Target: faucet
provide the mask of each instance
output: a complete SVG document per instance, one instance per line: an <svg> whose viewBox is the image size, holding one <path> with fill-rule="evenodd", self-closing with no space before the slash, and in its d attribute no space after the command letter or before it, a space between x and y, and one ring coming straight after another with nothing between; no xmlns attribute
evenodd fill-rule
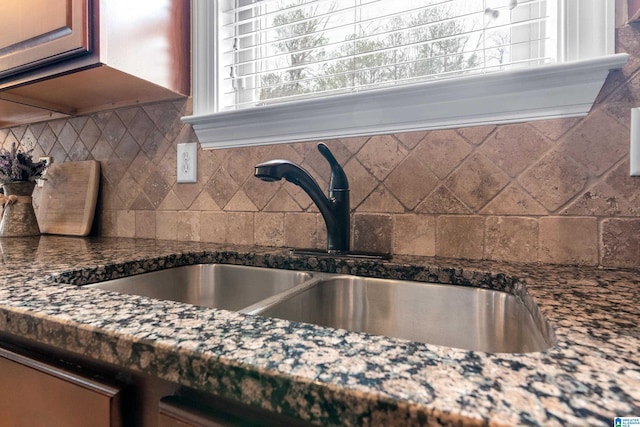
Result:
<svg viewBox="0 0 640 427"><path fill-rule="evenodd" d="M312 176L304 169L298 165L288 160L272 160L256 165L254 175L261 180L269 182L277 181L283 178L288 181L301 187L310 197L322 214L327 230L327 249L329 253L344 253L349 252L350 236L350 217L349 186L346 174L329 149L325 144L321 143L317 146L319 152L327 159L331 168L331 174L327 198Z"/></svg>

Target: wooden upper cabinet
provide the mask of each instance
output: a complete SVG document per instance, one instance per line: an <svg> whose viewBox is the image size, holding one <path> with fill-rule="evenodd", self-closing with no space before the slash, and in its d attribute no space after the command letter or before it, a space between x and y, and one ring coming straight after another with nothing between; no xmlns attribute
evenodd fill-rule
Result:
<svg viewBox="0 0 640 427"><path fill-rule="evenodd" d="M0 34L0 77L6 76L78 55L84 54L91 51L90 35L90 17L88 0L1 0L0 5L0 26L2 30Z"/></svg>
<svg viewBox="0 0 640 427"><path fill-rule="evenodd" d="M70 116L150 102L183 98L190 95L190 0L0 0L0 105L0 128L39 121L46 117Z"/></svg>

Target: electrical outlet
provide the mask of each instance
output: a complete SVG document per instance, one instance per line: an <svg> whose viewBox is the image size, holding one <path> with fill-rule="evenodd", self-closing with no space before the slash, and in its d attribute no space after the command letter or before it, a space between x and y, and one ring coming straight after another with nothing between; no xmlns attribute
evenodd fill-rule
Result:
<svg viewBox="0 0 640 427"><path fill-rule="evenodd" d="M41 157L37 160L40 161L45 161L47 168L50 166L53 161L53 157ZM44 184L45 178L47 172L46 168L41 179L36 180L38 188L42 188Z"/></svg>
<svg viewBox="0 0 640 427"><path fill-rule="evenodd" d="M183 143L181 144L177 144L177 183L193 183L197 182L197 143Z"/></svg>
<svg viewBox="0 0 640 427"><path fill-rule="evenodd" d="M630 176L640 176L640 108L631 108L631 115L630 138Z"/></svg>

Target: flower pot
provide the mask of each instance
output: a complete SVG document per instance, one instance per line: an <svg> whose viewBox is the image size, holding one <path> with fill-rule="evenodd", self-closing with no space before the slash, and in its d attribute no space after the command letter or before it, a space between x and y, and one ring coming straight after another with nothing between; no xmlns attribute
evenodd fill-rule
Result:
<svg viewBox="0 0 640 427"><path fill-rule="evenodd" d="M4 207L2 218L0 225L0 237L16 237L40 235L40 231L32 202L32 194L35 187L35 182L31 181L15 181L2 184L4 195L0 199Z"/></svg>

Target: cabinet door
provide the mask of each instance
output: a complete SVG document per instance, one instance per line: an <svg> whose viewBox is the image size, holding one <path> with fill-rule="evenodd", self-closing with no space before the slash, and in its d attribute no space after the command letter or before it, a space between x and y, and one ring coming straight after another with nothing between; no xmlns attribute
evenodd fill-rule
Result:
<svg viewBox="0 0 640 427"><path fill-rule="evenodd" d="M0 72L0 78L73 56L86 53L91 51L89 0L1 0L0 5Z"/></svg>
<svg viewBox="0 0 640 427"><path fill-rule="evenodd" d="M4 427L29 427L33 426L64 427L118 427L122 425L120 410L120 389L114 387L7 350L0 348L0 424Z"/></svg>

